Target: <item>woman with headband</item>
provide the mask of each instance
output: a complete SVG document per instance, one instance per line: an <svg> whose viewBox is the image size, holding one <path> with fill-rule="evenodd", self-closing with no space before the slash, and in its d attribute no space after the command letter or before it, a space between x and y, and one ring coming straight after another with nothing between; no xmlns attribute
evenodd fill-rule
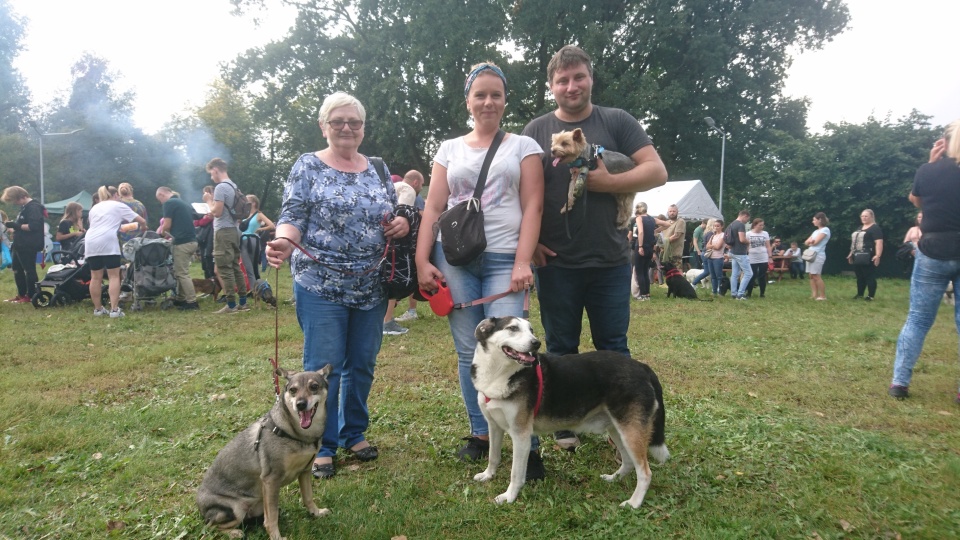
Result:
<svg viewBox="0 0 960 540"><path fill-rule="evenodd" d="M487 247L477 259L463 266L452 266L446 260L439 240L434 240L433 227L443 211L473 196L482 164L500 127L504 113L507 93L506 77L494 63L486 62L473 66L465 82L466 109L473 120L473 129L465 136L443 142L434 159L429 193L422 219L416 257L419 285L423 290L436 291L438 280L447 282L455 303L467 302L510 290L514 293L490 303L454 310L448 318L458 360L460 387L469 418L471 432L466 445L457 452L462 461L482 460L488 452L488 427L480 409L470 374L476 343L474 331L483 318L498 316L523 316L524 293L534 284L531 262L539 234L543 196L542 148L532 139L523 135L506 134L491 163L481 199ZM544 475L536 441L528 460L527 479L539 479Z"/></svg>

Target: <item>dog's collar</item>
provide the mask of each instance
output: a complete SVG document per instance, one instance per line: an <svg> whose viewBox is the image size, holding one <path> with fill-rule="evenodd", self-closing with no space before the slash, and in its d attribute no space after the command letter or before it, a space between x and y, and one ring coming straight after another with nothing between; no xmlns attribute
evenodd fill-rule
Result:
<svg viewBox="0 0 960 540"><path fill-rule="evenodd" d="M665 274L665 278L668 278L676 276L682 276L683 274L681 271L676 268L674 268L670 270Z"/></svg>
<svg viewBox="0 0 960 540"><path fill-rule="evenodd" d="M254 450L258 451L259 446L263 430L269 424L273 425L268 430L272 433L282 438L286 438L304 444L308 444L308 443L288 433L276 425L276 424L269 415L265 415L261 420L260 424L260 428L257 433L257 437L254 444Z"/></svg>
<svg viewBox="0 0 960 540"><path fill-rule="evenodd" d="M569 168L581 168L586 167L590 170L595 170L597 167L597 159L602 157L602 153L606 150L601 145L592 145L590 156L587 158L580 156L569 164Z"/></svg>
<svg viewBox="0 0 960 540"><path fill-rule="evenodd" d="M538 360L535 364L535 370L538 382L537 397L534 407L534 417L538 417L539 410L542 402L544 385L543 380L542 368L540 363ZM484 394L485 403L489 403L492 399Z"/></svg>

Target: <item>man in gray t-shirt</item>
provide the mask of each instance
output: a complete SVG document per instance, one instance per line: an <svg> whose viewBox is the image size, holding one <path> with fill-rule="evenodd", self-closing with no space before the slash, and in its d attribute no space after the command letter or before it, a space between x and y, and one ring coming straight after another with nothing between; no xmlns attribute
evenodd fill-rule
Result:
<svg viewBox="0 0 960 540"><path fill-rule="evenodd" d="M731 262L731 298L745 300L746 288L754 274L748 260L749 243L746 237L745 223L749 221L750 215L747 210L740 210L737 219L730 224L725 232L725 236L728 240L729 254Z"/></svg>
<svg viewBox="0 0 960 540"><path fill-rule="evenodd" d="M227 175L227 163L219 158L215 158L206 165L206 170L216 185L210 210L213 217L214 239L213 257L222 282L227 304L216 313L220 314L235 313L239 311L249 311L246 301L247 287L239 264L240 250L240 232L237 224L239 219L247 216L234 216L232 212L237 188ZM239 303L236 301L239 294Z"/></svg>

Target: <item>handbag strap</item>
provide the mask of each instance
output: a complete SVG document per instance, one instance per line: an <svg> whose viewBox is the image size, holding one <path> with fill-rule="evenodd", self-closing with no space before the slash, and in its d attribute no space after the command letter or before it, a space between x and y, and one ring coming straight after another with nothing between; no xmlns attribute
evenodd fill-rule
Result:
<svg viewBox="0 0 960 540"><path fill-rule="evenodd" d="M500 144L505 136L505 132L502 130L498 130L487 152L480 171L473 197L479 201L485 186L486 179L490 165L494 156L497 151Z"/></svg>

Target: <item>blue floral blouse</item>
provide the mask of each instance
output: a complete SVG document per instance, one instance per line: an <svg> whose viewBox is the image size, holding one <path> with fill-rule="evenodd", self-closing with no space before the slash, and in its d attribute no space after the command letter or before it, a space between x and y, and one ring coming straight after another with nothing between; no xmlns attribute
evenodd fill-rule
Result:
<svg viewBox="0 0 960 540"><path fill-rule="evenodd" d="M324 163L313 153L302 154L295 163L284 186L283 201L278 224L291 224L301 232L301 246L330 269L318 264L295 248L291 258L291 266L294 279L300 286L328 301L348 307L369 310L386 299L379 273L376 269L362 275L351 275L342 272L357 274L377 266L386 244L382 221L393 211L397 198L392 182L382 182L368 159L367 171L359 173L341 172Z"/></svg>

